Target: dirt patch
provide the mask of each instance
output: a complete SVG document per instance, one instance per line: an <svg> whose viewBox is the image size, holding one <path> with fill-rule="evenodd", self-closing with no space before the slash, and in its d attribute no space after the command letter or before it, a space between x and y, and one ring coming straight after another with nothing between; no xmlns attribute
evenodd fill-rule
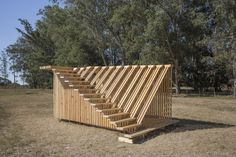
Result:
<svg viewBox="0 0 236 157"><path fill-rule="evenodd" d="M175 125L161 130L150 137L150 139L139 144L132 145L124 143L119 143L117 139L120 133L112 131L69 122L59 121L53 118L52 111L52 95L50 90L46 91L36 90L19 91L15 92L10 90L4 91L0 89L0 156L83 156L135 156L187 156L227 156L231 157L236 155L236 103L235 99L209 98L184 97L173 98L173 116L180 121Z"/></svg>

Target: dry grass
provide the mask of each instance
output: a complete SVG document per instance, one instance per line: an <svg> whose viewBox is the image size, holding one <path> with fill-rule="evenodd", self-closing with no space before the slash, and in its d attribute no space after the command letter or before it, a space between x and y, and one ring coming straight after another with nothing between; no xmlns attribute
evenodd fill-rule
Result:
<svg viewBox="0 0 236 157"><path fill-rule="evenodd" d="M187 97L177 97L173 98L173 116L181 121L175 126L169 127L159 132L148 140L140 144L132 145L118 142L117 138L119 134L118 132L71 123L58 121L52 117L52 93L48 90L13 90L5 89L0 91L0 156L67 156L135 156L187 156L185 157L194 156L226 156L231 157L236 156L236 125L236 100L231 98Z"/></svg>

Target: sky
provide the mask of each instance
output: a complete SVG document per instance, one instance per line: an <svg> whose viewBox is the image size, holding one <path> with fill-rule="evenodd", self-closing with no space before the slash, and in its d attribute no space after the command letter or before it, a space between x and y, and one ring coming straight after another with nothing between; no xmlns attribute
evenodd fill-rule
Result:
<svg viewBox="0 0 236 157"><path fill-rule="evenodd" d="M40 16L37 16L38 10L44 8L45 4L46 5L52 4L47 0L1 0L0 3L0 55L3 50L9 45L14 43L19 35L19 34L16 29L17 28L22 28L18 20L19 18L26 19L34 26L37 20L40 19ZM11 73L9 73L9 80L13 80Z"/></svg>

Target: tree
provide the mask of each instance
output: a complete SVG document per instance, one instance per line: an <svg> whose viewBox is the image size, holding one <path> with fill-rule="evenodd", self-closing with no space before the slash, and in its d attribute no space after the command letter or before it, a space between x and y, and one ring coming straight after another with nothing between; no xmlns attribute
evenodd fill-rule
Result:
<svg viewBox="0 0 236 157"><path fill-rule="evenodd" d="M0 63L1 66L0 70L2 78L4 79L4 84L7 84L8 76L8 59L7 55L3 50L1 53L1 58L0 56L1 65Z"/></svg>
<svg viewBox="0 0 236 157"><path fill-rule="evenodd" d="M180 90L180 81L182 78L182 74L183 72L181 68L184 64L185 59L189 61L191 58L197 59L201 52L199 52L200 47L206 46L200 43L208 33L208 29L206 26L207 20L205 11L197 11L198 6L206 7L205 1L171 1L173 0L164 1L158 0L160 1L149 1L148 8L146 12L147 18L147 25L145 29L145 43L144 48L145 50L143 54L150 54L154 50L158 54L150 56L155 56L160 63L169 63L171 62L174 66L174 84L176 88L176 93L178 94Z"/></svg>
<svg viewBox="0 0 236 157"><path fill-rule="evenodd" d="M96 53L96 47L94 46L94 42L92 38L88 35L89 33L85 27L83 23L81 23L82 20L78 18L78 19L71 15L75 12L75 9L73 8L62 9L57 6L51 7L46 7L44 11L42 12L43 18L42 20L38 21L37 26L40 31L48 35L51 39L55 46L55 50L54 63L57 65L78 66L91 65L97 65L102 64L101 56Z"/></svg>
<svg viewBox="0 0 236 157"><path fill-rule="evenodd" d="M90 44L95 46L96 50L96 51L100 56L102 59L104 65L114 64L108 59L110 58L114 63L114 58L118 58L119 55L116 47L113 46L116 45L112 42L111 38L113 34L111 29L109 26L109 19L112 14L114 5L116 4L114 0L92 0L88 1L78 0L68 0L67 3L70 7L71 11L70 12L71 18L72 16L76 23L83 23L81 24L80 24L85 31L86 29L86 34L90 39L91 40ZM125 59L120 59L123 60Z"/></svg>
<svg viewBox="0 0 236 157"><path fill-rule="evenodd" d="M15 63L11 65L11 69L15 72L21 72L25 71L26 77L26 81L29 83L30 87L36 88L41 87L45 82L49 87L51 83L51 82L48 77L49 73L43 73L43 72L39 70L39 66L47 64L52 64L52 59L54 51L54 47L53 44L50 39L46 37L37 30L34 30L28 21L23 19L19 19L19 20L24 28L24 30L19 29L17 28L18 32L22 35L21 36L15 44L8 46L7 50L6 50L10 56L10 60Z"/></svg>
<svg viewBox="0 0 236 157"><path fill-rule="evenodd" d="M15 63L12 67L17 72L23 74L22 77L33 88L51 86L50 74L41 72L38 67L46 64L69 66L108 65L145 64L174 64L173 83L176 88L176 93L180 93L180 86L185 85L193 87L197 91L205 91L212 87L216 90L220 90L222 85L227 83L233 76L233 72L232 63L236 61L235 54L235 36L236 32L235 15L236 6L235 1L227 0L223 2L218 0L209 1L207 0L181 0L177 1L173 0L131 0L127 1L105 0L64 0L65 5L62 9L58 4L58 0L52 0L54 4L41 9L39 14L43 17L37 21L34 29L27 20L23 19L19 20L24 29L17 29L21 35L16 42L8 47L7 51L10 55L10 60Z"/></svg>

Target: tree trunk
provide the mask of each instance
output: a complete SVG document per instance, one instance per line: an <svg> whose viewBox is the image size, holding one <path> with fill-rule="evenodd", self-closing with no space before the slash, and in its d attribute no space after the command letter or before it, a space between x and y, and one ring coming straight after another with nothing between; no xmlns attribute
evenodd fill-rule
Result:
<svg viewBox="0 0 236 157"><path fill-rule="evenodd" d="M122 63L121 63L124 67L125 63L125 55L123 53L122 58Z"/></svg>
<svg viewBox="0 0 236 157"><path fill-rule="evenodd" d="M120 46L121 54L121 65L123 65L123 66L127 63L125 62L126 60L126 55L124 51L122 46Z"/></svg>
<svg viewBox="0 0 236 157"><path fill-rule="evenodd" d="M236 80L234 80L234 86L233 84L234 92L234 98L236 98Z"/></svg>
<svg viewBox="0 0 236 157"><path fill-rule="evenodd" d="M172 50L172 49L171 45L169 41L168 35L166 32L166 40L168 47L170 55L170 58L171 56L173 63L174 61L174 85L176 89L176 94L178 95L180 93L179 80L179 70L178 72L179 66L179 62L175 55L174 54Z"/></svg>
<svg viewBox="0 0 236 157"><path fill-rule="evenodd" d="M105 66L107 66L108 65L103 52L100 47L99 49L98 47L99 54L101 54L102 59Z"/></svg>
<svg viewBox="0 0 236 157"><path fill-rule="evenodd" d="M179 78L179 73L178 69L179 67L179 63L177 59L175 59L174 62L174 74L175 78L174 83L175 81L176 94L178 95L180 93Z"/></svg>
<svg viewBox="0 0 236 157"><path fill-rule="evenodd" d="M234 98L236 98L236 62L234 59L233 66L233 82L234 94Z"/></svg>

